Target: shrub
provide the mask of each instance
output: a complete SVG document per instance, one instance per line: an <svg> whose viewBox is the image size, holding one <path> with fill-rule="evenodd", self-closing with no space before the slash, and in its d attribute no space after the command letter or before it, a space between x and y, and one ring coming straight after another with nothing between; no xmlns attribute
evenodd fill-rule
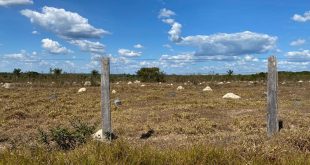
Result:
<svg viewBox="0 0 310 165"><path fill-rule="evenodd" d="M19 77L21 73L21 69L17 68L16 67L13 71L13 74L17 77Z"/></svg>
<svg viewBox="0 0 310 165"><path fill-rule="evenodd" d="M64 127L58 126L55 128L50 129L49 133L45 132L44 131L40 129L38 130L39 134L39 141L46 145L50 146L51 142L55 142L59 148L63 150L68 150L73 149L78 145L86 143L87 139L94 133L95 127L93 126L89 126L89 125L78 120L75 122L71 122L71 126L74 128L72 130L68 130L70 129Z"/></svg>
<svg viewBox="0 0 310 165"><path fill-rule="evenodd" d="M163 82L164 80L164 73L160 71L160 69L156 67L152 67L154 68L142 68L139 70L137 72L138 77L144 82Z"/></svg>

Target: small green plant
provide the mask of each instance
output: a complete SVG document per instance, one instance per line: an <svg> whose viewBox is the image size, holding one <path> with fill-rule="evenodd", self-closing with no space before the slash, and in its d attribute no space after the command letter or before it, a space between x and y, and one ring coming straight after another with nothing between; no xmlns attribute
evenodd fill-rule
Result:
<svg viewBox="0 0 310 165"><path fill-rule="evenodd" d="M39 141L48 146L53 142L56 143L59 148L63 150L68 150L73 149L77 146L86 143L87 139L92 135L96 127L92 126L89 126L89 125L78 120L74 122L71 122L71 127L72 125L73 129L66 128L64 127L58 126L49 130L49 133L45 132L44 131L40 129L38 130L39 134Z"/></svg>
<svg viewBox="0 0 310 165"><path fill-rule="evenodd" d="M63 128L59 126L50 130L51 134L51 140L56 142L59 147L64 150L74 149L76 145L76 139L73 133L68 130L67 128Z"/></svg>
<svg viewBox="0 0 310 165"><path fill-rule="evenodd" d="M40 128L38 129L39 135L39 141L47 145L49 145L49 143L48 134L41 129Z"/></svg>
<svg viewBox="0 0 310 165"><path fill-rule="evenodd" d="M79 120L75 121L71 121L71 124L75 131L74 134L75 138L76 136L77 142L84 144L82 143L86 143L87 137L90 137L93 132L95 131L95 127L94 126L90 126L85 123L84 123Z"/></svg>

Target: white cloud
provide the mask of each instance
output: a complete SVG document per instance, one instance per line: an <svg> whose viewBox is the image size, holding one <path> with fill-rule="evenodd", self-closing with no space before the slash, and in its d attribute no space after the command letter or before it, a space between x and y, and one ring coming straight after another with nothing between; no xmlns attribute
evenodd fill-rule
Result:
<svg viewBox="0 0 310 165"><path fill-rule="evenodd" d="M182 37L181 34L182 25L169 17L173 15L168 15L165 17L159 17L161 18L165 18L161 20L171 26L171 28L168 33L170 40L179 45L185 46L189 46L197 48L195 55L204 56L216 56L220 55L227 56L238 56L250 54L260 54L265 53L272 50L276 48L277 37L271 36L264 34L247 31L235 33L219 33L211 35L199 35Z"/></svg>
<svg viewBox="0 0 310 165"><path fill-rule="evenodd" d="M123 49L119 49L118 52L121 56L130 57L137 57L141 56L142 52L132 51L134 50Z"/></svg>
<svg viewBox="0 0 310 165"><path fill-rule="evenodd" d="M72 39L93 38L99 38L105 34L106 34L110 33L102 29L98 29L89 24L88 19L85 18L81 16L77 13L71 12L64 9L60 9L52 7L45 6L42 10L42 13L34 11L28 9L24 10L21 11L21 14L29 18L31 22L40 26L52 32L53 32L61 37L68 39Z"/></svg>
<svg viewBox="0 0 310 165"><path fill-rule="evenodd" d="M163 22L170 25L174 25L172 24L176 21L173 19L170 18L166 19L162 19Z"/></svg>
<svg viewBox="0 0 310 165"><path fill-rule="evenodd" d="M95 42L87 40L87 38L92 39L96 38L100 38L104 35L110 33L102 29L98 29L89 24L88 19L81 16L77 13L71 12L64 9L60 9L51 7L44 6L41 13L27 9L28 10L21 10L21 14L29 18L31 22L40 26L54 33L60 37L64 39L71 44L77 46L83 51L88 52L94 54L105 54L105 46L99 42Z"/></svg>
<svg viewBox="0 0 310 165"><path fill-rule="evenodd" d="M139 44L135 44L137 45L134 45L134 48L140 49L143 48L143 45Z"/></svg>
<svg viewBox="0 0 310 165"><path fill-rule="evenodd" d="M168 32L168 33L170 36L170 40L174 42L179 42L183 39L180 37L182 25L180 23L176 22L174 22L171 27L171 28Z"/></svg>
<svg viewBox="0 0 310 165"><path fill-rule="evenodd" d="M159 13L158 17L161 18L168 18L175 15L175 12L172 11L165 8L164 8L160 10Z"/></svg>
<svg viewBox="0 0 310 165"><path fill-rule="evenodd" d="M38 31L34 31L36 30L32 31L32 34L39 34Z"/></svg>
<svg viewBox="0 0 310 165"><path fill-rule="evenodd" d="M295 14L294 15L292 18L292 20L296 21L297 22L306 22L310 20L310 11L306 11L303 15Z"/></svg>
<svg viewBox="0 0 310 165"><path fill-rule="evenodd" d="M169 49L170 51L174 51L174 50L170 44L164 44L163 47Z"/></svg>
<svg viewBox="0 0 310 165"><path fill-rule="evenodd" d="M198 47L199 50L196 53L196 55L208 56L217 55L232 55L232 56L236 55L257 54L265 53L271 50L275 49L276 45L277 37L270 36L266 34L261 34L248 31L243 32L229 34L225 33L214 34L209 36L205 35L189 36L183 38L178 44L183 45Z"/></svg>
<svg viewBox="0 0 310 165"><path fill-rule="evenodd" d="M5 59L16 60L22 61L27 59L27 56L23 53L22 52L20 53L6 54L4 56Z"/></svg>
<svg viewBox="0 0 310 165"><path fill-rule="evenodd" d="M250 62L258 62L259 61L258 58L255 57L250 55L246 55L244 58L245 61Z"/></svg>
<svg viewBox="0 0 310 165"><path fill-rule="evenodd" d="M293 46L298 46L302 45L307 41L303 39L298 39L296 40L291 42L290 45Z"/></svg>
<svg viewBox="0 0 310 165"><path fill-rule="evenodd" d="M54 54L67 54L73 51L70 50L68 49L67 48L62 46L56 41L54 41L48 38L46 38L41 40L42 44L42 48L43 48L49 52L49 53Z"/></svg>
<svg viewBox="0 0 310 165"><path fill-rule="evenodd" d="M17 53L4 54L3 57L5 59L12 62L14 61L15 62L22 62L23 64L28 63L34 62L36 59L35 60L35 55L32 53L27 53L27 51L25 50L21 50L19 51L21 52Z"/></svg>
<svg viewBox="0 0 310 165"><path fill-rule="evenodd" d="M104 54L105 52L105 45L104 45L99 42L94 42L86 40L73 40L69 41L70 43L79 47L83 51L90 52L94 54Z"/></svg>
<svg viewBox="0 0 310 165"><path fill-rule="evenodd" d="M70 67L75 67L75 65L72 61L66 60L65 63L67 65Z"/></svg>
<svg viewBox="0 0 310 165"><path fill-rule="evenodd" d="M176 14L172 11L164 8L160 10L158 18L159 17L160 19L161 17L163 22L170 25L171 27L172 28L168 31L169 37L169 39L174 42L178 42L181 41L181 37L180 37L182 26L182 25L174 20L175 19L170 18L170 17L175 15Z"/></svg>
<svg viewBox="0 0 310 165"><path fill-rule="evenodd" d="M26 5L33 4L33 1L31 0L0 0L0 6L7 6L22 5Z"/></svg>
<svg viewBox="0 0 310 165"><path fill-rule="evenodd" d="M161 56L159 60L160 63L161 61L161 65L163 65L165 67L171 67L175 68L178 67L182 67L188 64L193 64L195 59L193 53L189 52L191 53L184 53L176 55L168 55L166 54Z"/></svg>
<svg viewBox="0 0 310 165"><path fill-rule="evenodd" d="M290 57L310 57L310 50L303 50L301 51L291 51L287 53L287 56Z"/></svg>

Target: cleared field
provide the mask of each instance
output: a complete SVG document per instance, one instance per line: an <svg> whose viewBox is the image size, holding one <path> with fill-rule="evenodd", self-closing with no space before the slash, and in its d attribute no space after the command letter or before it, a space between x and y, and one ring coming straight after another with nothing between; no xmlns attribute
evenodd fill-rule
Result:
<svg viewBox="0 0 310 165"><path fill-rule="evenodd" d="M291 82L279 86L279 117L284 123L284 127L274 138L266 138L266 85L263 81L252 84L248 82L233 82L229 84L217 85L213 83L198 85L189 84L175 84L171 86L167 84L148 83L143 87L138 84L128 84L124 82L117 85L112 83L111 90L116 90L116 94L111 94L111 101L118 97L122 102L122 106L118 109L112 105L112 124L114 132L120 137L117 141L129 143L131 147L142 147L146 146L163 151L178 149L186 149L196 146L221 150L236 153L241 161L251 162L254 157L260 157L270 162L278 162L293 155L303 155L303 160L307 161L310 150L310 136L309 132L310 112L310 82L301 83ZM9 89L0 88L0 147L17 150L21 147L30 148L40 145L38 141L38 128L45 130L61 125L69 127L72 120L80 120L95 125L98 130L101 126L100 95L100 87L88 87L85 93L77 93L79 87L59 87L47 86L37 87L29 85L25 87L20 87ZM232 92L242 97L238 100L228 100L221 97L228 92ZM139 139L142 133L146 132L151 128L155 130L155 134L147 140ZM201 92L206 85L210 85L214 92ZM177 85L182 85L185 89L180 91L176 91ZM91 144L86 144L86 149Z"/></svg>

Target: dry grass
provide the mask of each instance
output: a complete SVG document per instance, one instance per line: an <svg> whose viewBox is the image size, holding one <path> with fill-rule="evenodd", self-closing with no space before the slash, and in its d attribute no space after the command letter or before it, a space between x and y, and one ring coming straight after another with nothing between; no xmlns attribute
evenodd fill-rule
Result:
<svg viewBox="0 0 310 165"><path fill-rule="evenodd" d="M291 159L298 164L308 160L308 152L310 152L310 136L309 132L310 110L310 83L306 82L302 84L292 82L280 86L279 97L279 116L284 122L284 127L276 137L270 139L266 137L266 98L265 93L266 87L265 83L249 84L245 82L232 82L234 83L221 85L209 84L214 92L201 92L206 85L183 85L186 89L182 91L176 91L177 84L170 86L166 84L146 84L145 88L135 84L129 85L125 83L118 85L112 83L112 89L116 90L118 94L111 94L112 100L120 97L123 105L119 108L112 107L113 130L120 138L124 145L128 146L133 154L139 154L138 150L144 150L146 146L150 147L145 151L152 152L162 151L154 156L163 157L162 161L168 161L177 163L178 155L186 155L195 153L192 147L197 146L202 147L196 151L203 155L209 153L219 154L223 156L222 164L233 163L234 161L251 164L257 162L277 163L282 164ZM0 148L9 148L15 153L22 148L32 148L39 145L37 128L45 130L61 125L69 126L71 120L79 119L96 125L99 130L101 122L100 101L100 87L89 87L85 93L77 94L78 87L47 87L20 87L13 89L0 89ZM91 143L68 153L73 160L77 153L81 153L86 157L90 156L87 150L94 151L96 145ZM228 92L232 92L243 97L239 100L225 100L221 97ZM155 130L155 135L145 141L138 138L150 128ZM200 159L197 164L204 164L205 159ZM58 159L59 153L49 157ZM180 165L190 162L182 159ZM180 152L172 151L180 148ZM154 162L153 164L161 164L161 162ZM187 159L193 159L189 155ZM220 158L214 157L220 162ZM136 160L137 164L142 163Z"/></svg>

